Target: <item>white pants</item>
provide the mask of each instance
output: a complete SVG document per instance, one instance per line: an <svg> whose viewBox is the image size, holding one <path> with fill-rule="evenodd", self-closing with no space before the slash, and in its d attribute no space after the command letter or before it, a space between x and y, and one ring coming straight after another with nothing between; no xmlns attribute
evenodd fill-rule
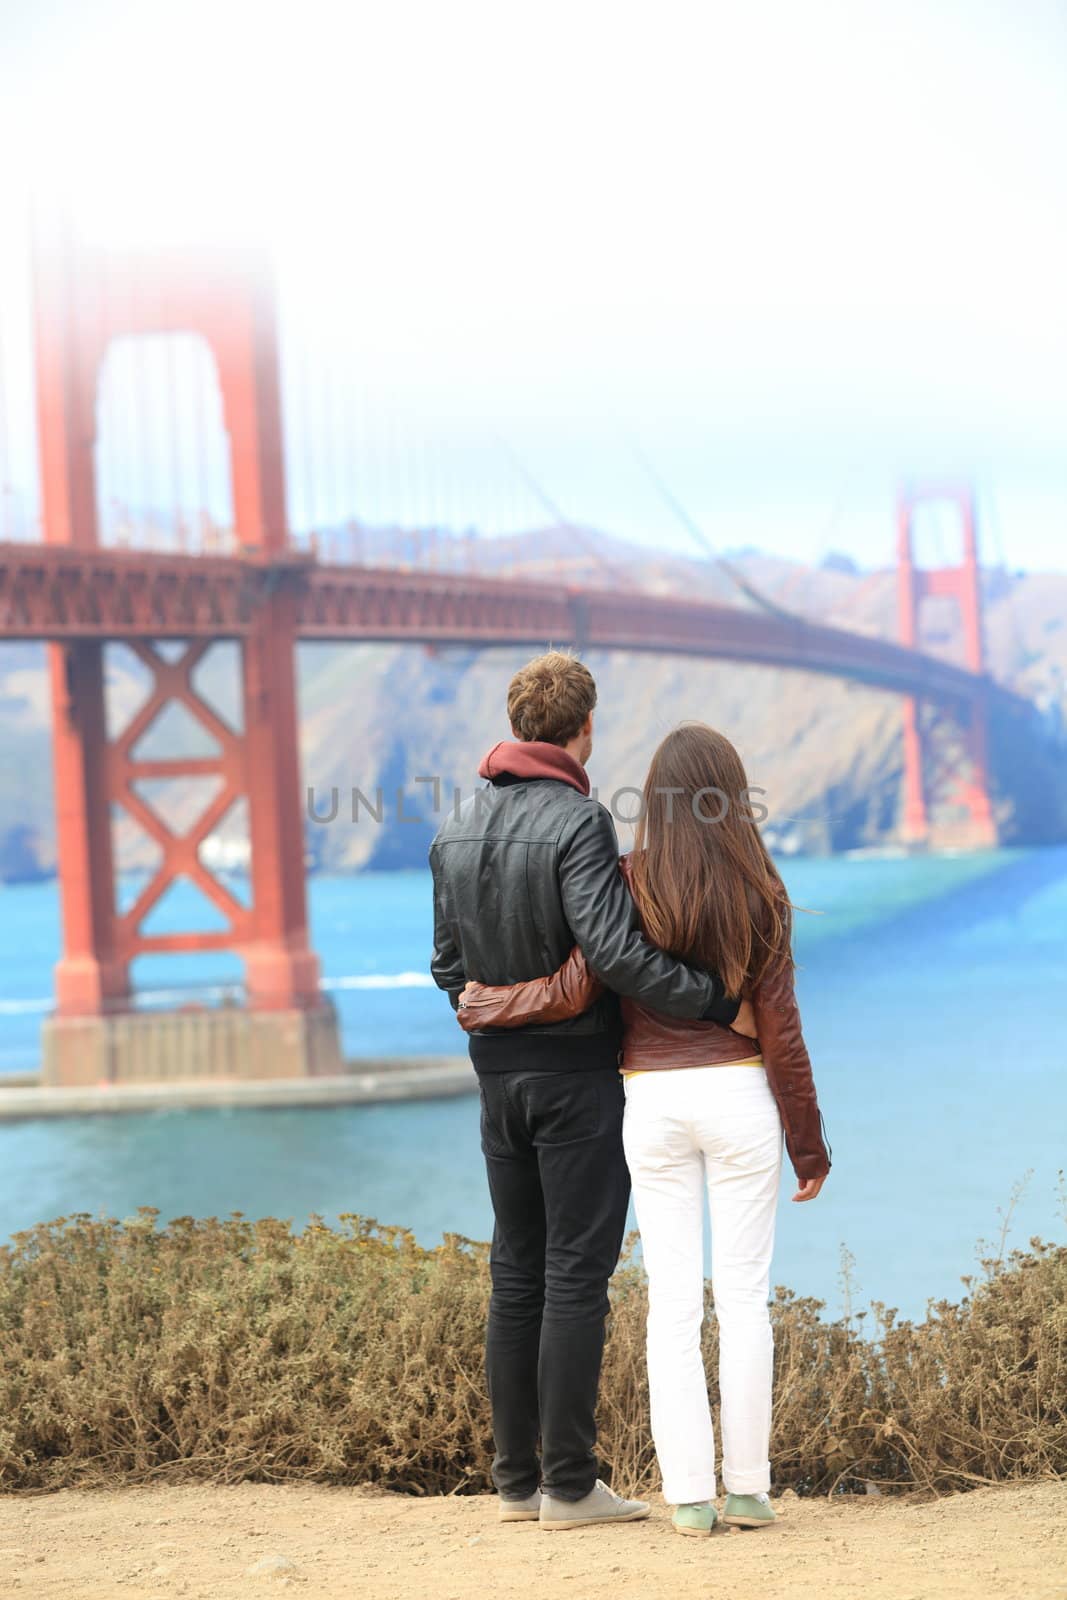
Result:
<svg viewBox="0 0 1067 1600"><path fill-rule="evenodd" d="M679 1504L712 1499L716 1492L715 1444L700 1340L703 1315L703 1192L709 1196L713 1298L719 1329L719 1386L723 1440L723 1479L727 1493L750 1494L768 1491L773 1346L768 1307L769 1279L782 1156L782 1125L762 1066L711 1066L640 1073L625 1080L624 1142L649 1285L647 1348L652 1430L667 1502Z"/></svg>

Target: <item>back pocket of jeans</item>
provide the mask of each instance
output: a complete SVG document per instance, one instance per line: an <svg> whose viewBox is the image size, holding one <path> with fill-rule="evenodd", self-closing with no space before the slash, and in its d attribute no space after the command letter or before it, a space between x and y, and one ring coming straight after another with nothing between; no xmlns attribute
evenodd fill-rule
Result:
<svg viewBox="0 0 1067 1600"><path fill-rule="evenodd" d="M528 1125L531 1129L535 1146L558 1146L591 1139L606 1130L602 1125L605 1110L599 1074L578 1072L565 1074L551 1073L532 1075L524 1081L523 1090Z"/></svg>

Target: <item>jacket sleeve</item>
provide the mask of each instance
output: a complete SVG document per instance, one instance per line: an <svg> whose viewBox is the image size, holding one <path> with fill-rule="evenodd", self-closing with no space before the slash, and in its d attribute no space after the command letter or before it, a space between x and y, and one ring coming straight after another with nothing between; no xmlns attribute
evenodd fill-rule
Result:
<svg viewBox="0 0 1067 1600"><path fill-rule="evenodd" d="M467 1032L488 1027L518 1027L529 1023L544 1024L567 1020L587 1010L603 991L603 986L589 969L580 947L576 945L562 966L550 976L509 985L492 986L474 983L468 988L458 1008L458 1021Z"/></svg>
<svg viewBox="0 0 1067 1600"><path fill-rule="evenodd" d="M823 1177L830 1169L830 1151L824 1139L823 1123L817 1100L810 1059L803 1036L791 962L787 959L774 963L751 996L759 1043L768 1079L779 1108L787 1149L797 1178Z"/></svg>
<svg viewBox="0 0 1067 1600"><path fill-rule="evenodd" d="M619 871L617 838L609 815L601 805L593 804L560 855L559 872L563 909L572 932L590 968L608 989L672 1016L731 1024L741 1002L727 997L720 976L692 969L646 941L641 933L637 910Z"/></svg>
<svg viewBox="0 0 1067 1600"><path fill-rule="evenodd" d="M452 933L445 909L444 891L437 854L431 849L430 862L433 878L434 941L430 970L436 985L447 992L454 1010L458 1007L459 996L466 981L461 955Z"/></svg>

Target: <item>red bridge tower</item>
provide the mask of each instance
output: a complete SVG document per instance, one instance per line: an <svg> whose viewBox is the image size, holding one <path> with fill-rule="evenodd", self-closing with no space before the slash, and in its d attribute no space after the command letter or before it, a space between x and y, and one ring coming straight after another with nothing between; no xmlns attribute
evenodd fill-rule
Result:
<svg viewBox="0 0 1067 1600"><path fill-rule="evenodd" d="M45 1080L70 1083L145 1076L286 1076L338 1069L336 1025L319 992L318 964L307 935L295 678L295 598L282 573L240 641L243 719L236 729L198 692L191 675L211 642L186 640L178 656L158 651L150 628L130 645L153 677L149 699L118 734L106 727L104 644L95 639L50 644L63 952L56 970L56 1015L45 1029ZM99 545L95 459L98 378L107 347L118 336L195 331L205 338L216 363L227 432L236 542L249 562L283 563L288 546L276 335L271 286L258 255L238 253L105 256L74 236L70 223L60 216L38 225L36 241L36 364L44 536L47 543L89 550ZM130 1008L129 963L141 953L237 949L245 962L248 1012L216 1011L176 1019ZM245 906L199 857L201 843L240 798L247 804L252 902ZM117 910L112 842L112 808L123 808L159 847L159 864L129 910ZM170 703L179 701L214 741L219 753L205 759L138 760L135 746ZM222 912L223 931L146 933L144 918L183 874ZM146 779L212 777L222 781L203 814L186 833L175 832L137 789Z"/></svg>
<svg viewBox="0 0 1067 1600"><path fill-rule="evenodd" d="M981 575L978 560L974 496L970 489L937 487L902 491L898 501L898 584L900 641L910 649L921 648L922 601L927 598L949 598L957 603L962 624L964 666L980 676L986 671L982 615ZM990 798L988 759L988 717L986 697L972 699L963 729L963 750L952 762L952 785L947 797L966 816L959 839L971 848L996 845L997 831ZM940 713L910 697L904 702L904 801L902 835L908 843L928 843L930 836L929 798L939 763L936 747ZM932 501L948 501L957 508L962 529L963 551L960 566L935 569L922 569L915 565L913 535L916 508Z"/></svg>

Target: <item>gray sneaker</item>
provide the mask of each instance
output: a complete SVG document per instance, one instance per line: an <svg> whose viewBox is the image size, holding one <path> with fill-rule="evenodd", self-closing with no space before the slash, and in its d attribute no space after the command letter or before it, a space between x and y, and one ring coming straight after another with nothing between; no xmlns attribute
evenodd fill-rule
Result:
<svg viewBox="0 0 1067 1600"><path fill-rule="evenodd" d="M624 1499L598 1479L592 1491L578 1501L566 1501L545 1493L542 1498L540 1513L540 1525L542 1529L557 1530L605 1523L643 1520L650 1515L650 1505L644 1502Z"/></svg>
<svg viewBox="0 0 1067 1600"><path fill-rule="evenodd" d="M503 1523L538 1521L540 1513L542 1498L541 1491L537 1490L528 1497L520 1499L510 1499L500 1496L498 1502L498 1520Z"/></svg>

